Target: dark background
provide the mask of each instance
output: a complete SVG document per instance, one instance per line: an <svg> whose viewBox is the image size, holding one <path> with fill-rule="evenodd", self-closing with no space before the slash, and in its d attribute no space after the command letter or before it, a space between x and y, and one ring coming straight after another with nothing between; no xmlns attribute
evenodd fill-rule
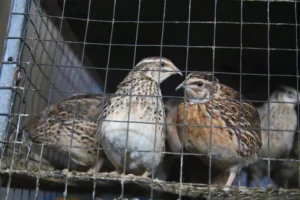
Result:
<svg viewBox="0 0 300 200"><path fill-rule="evenodd" d="M92 74L98 72L104 83L106 79L106 68L113 69L108 71L107 88L109 92L114 92L117 85L127 75L128 71L116 70L117 68L131 70L134 64L134 55L136 55L135 65L142 58L150 56L159 56L162 49L162 56L169 58L182 70L213 71L213 52L214 26L214 0L191 0L190 30L188 31L189 1L175 0L167 0L166 7L164 29L162 24L164 7L164 0L142 0L141 5L138 32L137 45L135 54L135 42L137 29L138 9L139 0L117 0L115 10L115 21L113 30L109 61L108 56L112 25L114 0L92 0L86 39L85 54L92 62L93 66L100 69L91 69ZM295 3L281 2L270 2L269 12L270 28L268 35L268 2L244 2L241 10L241 1L229 0L218 1L216 17L216 30L215 45L219 48L215 48L214 70L219 80L239 90L241 85L242 93L251 100L266 100L268 96L268 85L272 93L276 87L283 84L297 87L296 74L296 51L287 50L296 48L295 7ZM87 21L89 1L75 0L66 0L64 16L73 18L67 20L80 42L84 42ZM173 89L184 79L178 76L173 76L162 84L163 95L180 95ZM268 36L271 50L268 55ZM189 48L187 54L188 32L189 32ZM58 0L60 6L63 7L63 0ZM251 73L247 75L240 75L239 72ZM236 74L222 74L221 72L230 72ZM245 24L241 25L241 16ZM240 50L241 43L245 49ZM162 40L163 48L159 48ZM268 70L271 76L268 78ZM293 76L281 76L283 75L295 75ZM240 37L242 27L242 38Z"/></svg>

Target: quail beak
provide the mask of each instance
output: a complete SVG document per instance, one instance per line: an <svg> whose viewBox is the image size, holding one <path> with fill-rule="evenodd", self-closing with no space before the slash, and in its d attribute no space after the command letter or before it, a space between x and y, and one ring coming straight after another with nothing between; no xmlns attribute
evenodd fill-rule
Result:
<svg viewBox="0 0 300 200"><path fill-rule="evenodd" d="M185 85L185 80L184 82L177 86L175 90L178 91L176 90L180 89L187 87Z"/></svg>
<svg viewBox="0 0 300 200"><path fill-rule="evenodd" d="M175 66L173 65L174 66L170 66L164 67L166 71L169 71L175 74L180 74L178 75L183 76L182 72Z"/></svg>

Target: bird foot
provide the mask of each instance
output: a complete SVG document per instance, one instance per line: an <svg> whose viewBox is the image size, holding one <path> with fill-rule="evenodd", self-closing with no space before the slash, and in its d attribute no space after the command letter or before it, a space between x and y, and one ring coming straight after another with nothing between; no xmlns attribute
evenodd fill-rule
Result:
<svg viewBox="0 0 300 200"><path fill-rule="evenodd" d="M123 172L121 176L123 178L133 179L137 177L135 175L131 173L126 175L125 176Z"/></svg>
<svg viewBox="0 0 300 200"><path fill-rule="evenodd" d="M107 174L115 176L116 175L120 175L119 171L117 170L110 172Z"/></svg>
<svg viewBox="0 0 300 200"><path fill-rule="evenodd" d="M29 159L30 151L31 153L31 148L29 144L25 144L25 145L27 148L26 156L25 161L27 163Z"/></svg>
<svg viewBox="0 0 300 200"><path fill-rule="evenodd" d="M148 172L144 172L141 177L150 181L151 180L152 180L149 176L150 173Z"/></svg>
<svg viewBox="0 0 300 200"><path fill-rule="evenodd" d="M25 164L26 168L28 167L29 155L30 157L31 150L31 146L27 143L25 135L24 130L21 131L23 141L25 142L26 150Z"/></svg>
<svg viewBox="0 0 300 200"><path fill-rule="evenodd" d="M69 171L68 169L63 169L62 172L63 175L68 175Z"/></svg>
<svg viewBox="0 0 300 200"><path fill-rule="evenodd" d="M230 172L229 178L228 179L226 183L226 186L231 186L233 181L234 181L236 174L235 172Z"/></svg>
<svg viewBox="0 0 300 200"><path fill-rule="evenodd" d="M90 168L87 172L88 173L94 173L95 172L95 168L97 167L92 167L94 168ZM96 169L96 174L98 172Z"/></svg>
<svg viewBox="0 0 300 200"><path fill-rule="evenodd" d="M103 159L99 159L96 164L96 166L89 169L88 172L89 173L95 173L93 172L98 173L102 167L103 163Z"/></svg>
<svg viewBox="0 0 300 200"><path fill-rule="evenodd" d="M150 173L146 171L146 173L145 171L142 175L143 178L148 178L149 174Z"/></svg>

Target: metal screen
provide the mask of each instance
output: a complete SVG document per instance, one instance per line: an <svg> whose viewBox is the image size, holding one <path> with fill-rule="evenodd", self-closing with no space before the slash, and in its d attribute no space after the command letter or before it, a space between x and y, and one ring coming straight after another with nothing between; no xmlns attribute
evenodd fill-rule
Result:
<svg viewBox="0 0 300 200"><path fill-rule="evenodd" d="M285 198L298 199L300 179L299 168L299 143L297 130L288 130L269 127L271 116L268 115L268 126L261 130L267 132L289 132L294 133L292 156L259 157L257 161L264 161L268 165L259 189L253 182L247 183L251 169L241 165L232 186L216 185L212 183L212 146L208 151L208 164L198 164L200 154L186 151L183 146L178 153L167 147L163 153L164 159L149 179L138 176L111 175L108 170L97 173L78 170L72 161L71 154L63 155L48 148L49 144L34 143L28 136L23 134L23 129L29 121L46 109L45 119L47 120L52 105L73 96L77 99L81 94L95 94L107 97L113 96L116 87L142 58L156 56L170 58L183 74L185 78L172 77L161 85L163 99L165 103L169 100L175 100L173 107L165 107L167 117L166 135L170 129L177 130L177 126L182 126L182 133L177 133L183 137L187 124L178 124L173 119L169 121L173 109L177 108L178 102L187 100L186 93L176 93L172 90L193 71L209 71L223 83L230 86L243 95L236 102L245 101L244 96L258 108L266 102L270 113L270 98L277 85L288 85L299 91L299 19L298 15L299 0L229 0L224 1L212 0L208 7L198 7L200 3L193 0L183 3L182 12L178 2L175 10L172 6L174 2L167 0L162 1L140 0L134 2L115 0L99 2L88 0L82 10L76 4L83 1L59 0L55 1L45 0L12 0L4 52L1 62L0 81L0 94L1 180L2 185L0 195L3 199L76 199L179 199L195 198L212 199L248 198L261 199L265 198L280 199ZM234 1L240 19L232 19L226 10ZM100 15L106 5L110 5L107 16L96 18L95 5L103 5L98 14ZM265 12L264 21L256 16L256 8ZM286 58L287 66L275 68L276 62L283 63ZM211 20L200 12L205 10L210 10ZM250 37L256 26L261 28L255 37ZM176 20L176 12L185 14L184 19ZM285 13L271 12L281 6ZM149 25L161 26L158 30L152 28L144 29ZM283 183L285 174L289 183L289 187ZM101 111L105 104L104 100L97 108ZM135 20L128 20L132 14L134 9ZM257 60L262 62L260 67L255 67ZM151 8L153 12L145 17L142 12L151 13ZM26 162L29 145L31 151ZM211 121L211 137L214 128ZM98 146L98 154L104 150ZM159 19L155 10L162 14ZM86 13L86 17L82 18L83 9ZM252 62L245 64L245 58ZM153 42L157 36L160 41ZM203 175L208 177L202 182ZM101 31L97 30L97 22ZM90 146L75 148L91 148ZM235 59L230 62L233 54ZM295 112L299 113L298 105ZM168 15L173 12L173 18ZM167 144L170 138L166 136ZM49 161L51 156L56 158ZM78 12L78 16L71 15ZM267 143L271 149L269 139ZM131 32L130 38L127 31Z"/></svg>

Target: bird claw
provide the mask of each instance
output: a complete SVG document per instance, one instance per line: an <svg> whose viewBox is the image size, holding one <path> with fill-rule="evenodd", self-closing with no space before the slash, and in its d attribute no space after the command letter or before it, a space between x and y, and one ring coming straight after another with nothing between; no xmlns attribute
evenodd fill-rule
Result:
<svg viewBox="0 0 300 200"><path fill-rule="evenodd" d="M116 170L111 172L110 172L107 174L115 176L116 175L120 175L120 173Z"/></svg>
<svg viewBox="0 0 300 200"><path fill-rule="evenodd" d="M144 172L141 177L145 178L149 178L148 175L149 177L149 172Z"/></svg>
<svg viewBox="0 0 300 200"><path fill-rule="evenodd" d="M22 132L22 138L25 144L26 148L26 152L25 165L27 169L28 163L28 162L31 150L31 147L26 141L25 135L23 129Z"/></svg>
<svg viewBox="0 0 300 200"><path fill-rule="evenodd" d="M114 171L110 172L109 175L113 175L114 176L118 175L121 176L121 179L127 178L125 179L132 179L137 177L135 175L131 173L132 174L126 174L123 172L121 173L117 170Z"/></svg>
<svg viewBox="0 0 300 200"><path fill-rule="evenodd" d="M27 147L26 158L25 160L26 162L27 163L29 159L29 154L30 156L31 149L30 145L26 144L24 145Z"/></svg>
<svg viewBox="0 0 300 200"><path fill-rule="evenodd" d="M132 174L123 175L125 174L120 175L124 178L133 179L137 177L135 175L131 173Z"/></svg>

